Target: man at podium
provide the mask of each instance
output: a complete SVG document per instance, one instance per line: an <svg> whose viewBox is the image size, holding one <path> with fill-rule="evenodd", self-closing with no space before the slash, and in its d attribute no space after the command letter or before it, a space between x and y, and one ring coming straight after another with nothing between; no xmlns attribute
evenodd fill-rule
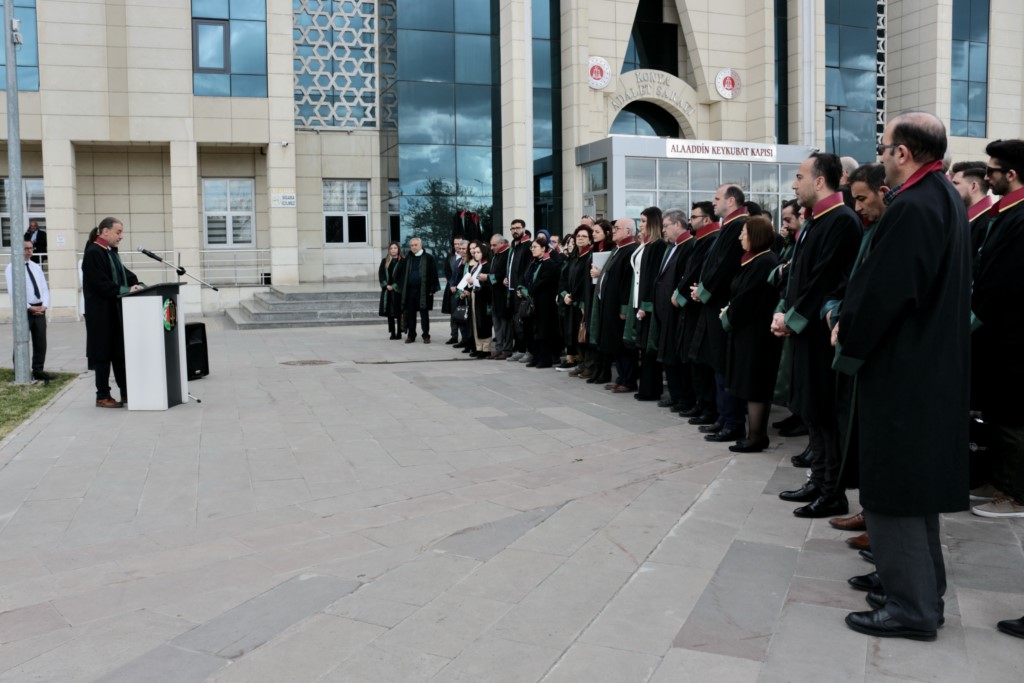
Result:
<svg viewBox="0 0 1024 683"><path fill-rule="evenodd" d="M118 218L106 217L99 223L96 241L86 244L82 265L83 289L87 335L87 358L95 370L96 392L96 406L104 408L122 408L127 401L124 343L119 296L143 288L137 277L122 264L116 249L123 237L124 226ZM111 366L121 394L121 402L112 398L109 382Z"/></svg>

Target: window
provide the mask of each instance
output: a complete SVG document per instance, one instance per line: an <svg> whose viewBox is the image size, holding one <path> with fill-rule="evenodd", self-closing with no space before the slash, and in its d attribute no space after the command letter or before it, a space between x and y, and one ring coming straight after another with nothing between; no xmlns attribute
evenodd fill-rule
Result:
<svg viewBox="0 0 1024 683"><path fill-rule="evenodd" d="M37 31L36 0L13 0L14 18L20 21L20 31L22 39L22 44L16 47L16 56L18 87L19 91L39 91L38 36ZM6 88L6 55L4 50L0 48L0 89ZM0 7L2 7L4 0L0 0Z"/></svg>
<svg viewBox="0 0 1024 683"><path fill-rule="evenodd" d="M194 95L206 96L267 97L267 51L266 6L262 0L192 0L192 26Z"/></svg>
<svg viewBox="0 0 1024 683"><path fill-rule="evenodd" d="M851 156L862 162L874 161L876 157L875 146L880 138L879 121L883 120L881 111L884 107L884 98L880 99L879 94L884 86L884 71L880 66L884 61L884 29L880 28L879 12L885 6L875 0L827 0L825 16L826 26L826 150L841 156Z"/></svg>
<svg viewBox="0 0 1024 683"><path fill-rule="evenodd" d="M950 134L954 136L986 138L987 109L987 78L989 27L989 0L953 0L952 64Z"/></svg>
<svg viewBox="0 0 1024 683"><path fill-rule="evenodd" d="M364 180L323 179L323 201L325 236L325 244L366 244L368 240L369 208L369 182Z"/></svg>
<svg viewBox="0 0 1024 683"><path fill-rule="evenodd" d="M23 178L23 209L24 215L22 224L23 228L22 235L27 228L30 220L36 220L41 230L46 228L44 184L42 178ZM10 180L4 177L0 191L0 235L2 235L2 246L8 249L11 245L11 222L10 205L8 199L10 195Z"/></svg>
<svg viewBox="0 0 1024 683"><path fill-rule="evenodd" d="M203 204L205 244L210 247L252 246L255 242L254 181L250 179L203 179Z"/></svg>

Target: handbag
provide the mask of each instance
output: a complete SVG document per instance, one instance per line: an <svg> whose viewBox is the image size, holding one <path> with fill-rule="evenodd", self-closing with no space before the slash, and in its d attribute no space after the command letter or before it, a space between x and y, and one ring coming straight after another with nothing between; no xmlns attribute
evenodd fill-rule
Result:
<svg viewBox="0 0 1024 683"><path fill-rule="evenodd" d="M533 319L535 312L535 308L533 298L523 298L519 303L517 311L517 317L522 320Z"/></svg>
<svg viewBox="0 0 1024 683"><path fill-rule="evenodd" d="M452 321L458 323L467 323L469 319L469 309L465 301L460 301L452 308L451 317Z"/></svg>

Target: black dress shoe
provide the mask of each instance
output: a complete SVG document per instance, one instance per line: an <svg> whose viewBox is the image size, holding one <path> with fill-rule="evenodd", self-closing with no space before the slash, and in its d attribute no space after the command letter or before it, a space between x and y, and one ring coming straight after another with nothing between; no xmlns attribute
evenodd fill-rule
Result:
<svg viewBox="0 0 1024 683"><path fill-rule="evenodd" d="M808 505L794 509L793 514L798 517L805 518L820 518L848 514L849 510L849 505L845 495L823 495Z"/></svg>
<svg viewBox="0 0 1024 683"><path fill-rule="evenodd" d="M884 609L888 600L887 596L884 592L878 591L871 591L866 594L865 599L870 606L875 609Z"/></svg>
<svg viewBox="0 0 1024 683"><path fill-rule="evenodd" d="M923 641L934 641L937 636L936 630L925 630L906 627L893 619L885 609L877 609L872 611L854 612L848 614L845 620L847 625L853 630L867 635L879 637L899 637Z"/></svg>
<svg viewBox="0 0 1024 683"><path fill-rule="evenodd" d="M708 425L703 425L699 427L699 432L705 434L713 434L717 433L723 429L724 425L720 423L715 423Z"/></svg>
<svg viewBox="0 0 1024 683"><path fill-rule="evenodd" d="M807 468L811 466L812 462L812 452L809 445L803 452L791 458L791 462L795 467L802 468Z"/></svg>
<svg viewBox="0 0 1024 683"><path fill-rule="evenodd" d="M780 436L787 437L795 437L808 435L808 430L806 426L801 423L798 425L790 429L784 429L779 431Z"/></svg>
<svg viewBox="0 0 1024 683"><path fill-rule="evenodd" d="M692 425L711 425L717 422L717 416L710 413L703 413L688 420L688 423Z"/></svg>
<svg viewBox="0 0 1024 683"><path fill-rule="evenodd" d="M658 401L657 406L663 408L671 408L676 407L677 403L674 399L668 398L666 399L662 399Z"/></svg>
<svg viewBox="0 0 1024 683"><path fill-rule="evenodd" d="M867 591L873 591L882 592L882 584L877 572L872 572L868 574L851 577L848 582L851 587L858 590Z"/></svg>
<svg viewBox="0 0 1024 683"><path fill-rule="evenodd" d="M779 430L784 429L791 429L802 423L799 417L795 415L791 415L781 420L771 423L771 427Z"/></svg>
<svg viewBox="0 0 1024 683"><path fill-rule="evenodd" d="M737 429L727 430L723 429L715 433L705 435L705 441L719 443L725 443L736 442L743 438L745 432L741 429Z"/></svg>
<svg viewBox="0 0 1024 683"><path fill-rule="evenodd" d="M769 446L769 438L765 437L755 440L742 440L728 448L731 452L744 453L762 452Z"/></svg>
<svg viewBox="0 0 1024 683"><path fill-rule="evenodd" d="M789 502L812 502L818 499L822 494L821 490L814 482L808 481L798 489L781 492L778 496L781 500Z"/></svg>
<svg viewBox="0 0 1024 683"><path fill-rule="evenodd" d="M700 406L695 404L695 405L685 408L681 408L677 411L680 417L686 418L690 418L697 417L703 414L703 410Z"/></svg>
<svg viewBox="0 0 1024 683"><path fill-rule="evenodd" d="M447 345L454 345L458 343L458 338L456 337L451 337L444 343Z"/></svg>
<svg viewBox="0 0 1024 683"><path fill-rule="evenodd" d="M997 629L1006 634L1020 638L1024 638L1024 616L1023 618L1012 620L1005 620L997 623Z"/></svg>
<svg viewBox="0 0 1024 683"><path fill-rule="evenodd" d="M525 364L527 368L533 368L538 367L538 361L535 359Z"/></svg>
<svg viewBox="0 0 1024 683"><path fill-rule="evenodd" d="M858 553L861 558L870 563L873 564L875 563L875 559L871 550L860 550Z"/></svg>
<svg viewBox="0 0 1024 683"><path fill-rule="evenodd" d="M37 372L33 372L32 375L33 379L40 381L42 381L47 384L54 379L54 376L48 373L41 371Z"/></svg>

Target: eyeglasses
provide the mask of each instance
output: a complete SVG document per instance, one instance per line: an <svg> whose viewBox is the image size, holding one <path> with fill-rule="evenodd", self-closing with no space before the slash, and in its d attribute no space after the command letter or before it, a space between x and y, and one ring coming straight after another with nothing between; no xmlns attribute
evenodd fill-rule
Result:
<svg viewBox="0 0 1024 683"><path fill-rule="evenodd" d="M890 145L882 144L878 144L876 147L876 152L878 156L883 156L886 149L894 149L900 145L896 144L888 144Z"/></svg>
<svg viewBox="0 0 1024 683"><path fill-rule="evenodd" d="M690 215L690 220L694 220L703 219L707 218L707 216L701 215Z"/></svg>
<svg viewBox="0 0 1024 683"><path fill-rule="evenodd" d="M1014 169L1006 167L996 167L986 166L985 177L989 177L996 173L1001 173L1005 174Z"/></svg>

